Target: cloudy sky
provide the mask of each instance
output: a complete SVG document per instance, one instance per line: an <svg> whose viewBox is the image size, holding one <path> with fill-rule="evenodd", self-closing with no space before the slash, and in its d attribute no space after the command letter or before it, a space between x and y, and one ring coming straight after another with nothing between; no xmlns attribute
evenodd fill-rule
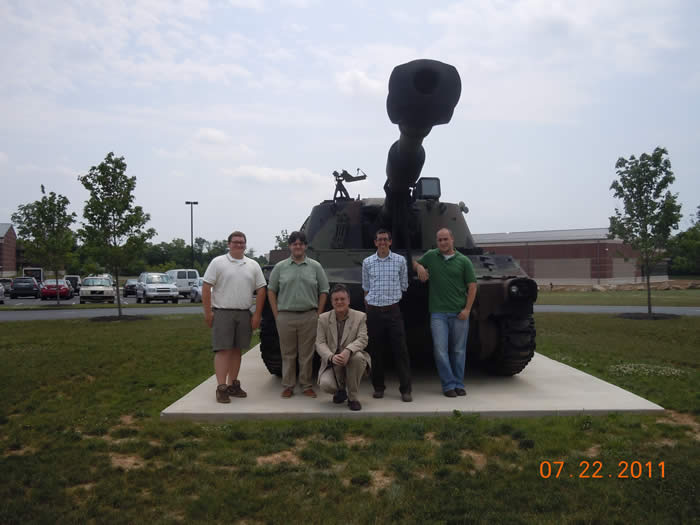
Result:
<svg viewBox="0 0 700 525"><path fill-rule="evenodd" d="M348 187L351 195L382 196L386 152L399 133L386 116L387 81L394 66L416 58L433 58L456 66L462 78L462 95L451 124L434 128L425 141L427 160L422 175L441 177L443 200L468 203L468 222L473 233L605 227L616 203L609 190L617 157L652 151L658 145L667 147L676 177L674 188L683 204L684 226L700 201L700 4L692 0L626 1L479 0L431 3L422 1L222 0L60 1L0 0L0 222L8 222L17 206L40 198L40 184L67 197L80 217L87 193L76 179L112 151L127 160L127 174L137 176L136 202L149 213L159 241L190 240L190 209L185 200L199 201L194 210L194 233L209 240L224 239L232 229L244 230L256 251L269 251L279 230L299 227L314 204L333 195L333 170L362 168L369 178Z"/></svg>

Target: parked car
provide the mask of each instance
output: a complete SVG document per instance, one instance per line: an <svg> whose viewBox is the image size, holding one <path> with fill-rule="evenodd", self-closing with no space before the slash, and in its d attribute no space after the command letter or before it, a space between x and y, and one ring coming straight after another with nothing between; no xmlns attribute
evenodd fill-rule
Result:
<svg viewBox="0 0 700 525"><path fill-rule="evenodd" d="M5 295L5 290L4 286L0 286L0 304L4 304L6 302L4 301Z"/></svg>
<svg viewBox="0 0 700 525"><path fill-rule="evenodd" d="M71 286L63 279L46 279L41 286L41 300L45 300L59 296L60 299L69 299L73 297L73 292Z"/></svg>
<svg viewBox="0 0 700 525"><path fill-rule="evenodd" d="M31 296L35 298L40 298L40 285L34 277L17 277L13 279L10 291L10 298L13 299L21 297Z"/></svg>
<svg viewBox="0 0 700 525"><path fill-rule="evenodd" d="M66 281L70 282L72 286L75 293L79 294L82 283L81 277L78 275L67 275L64 277Z"/></svg>
<svg viewBox="0 0 700 525"><path fill-rule="evenodd" d="M199 279L199 272L195 269L176 269L165 272L171 279L173 283L177 286L179 294L186 298L189 296L192 285Z"/></svg>
<svg viewBox="0 0 700 525"><path fill-rule="evenodd" d="M127 279L122 288L123 292L123 297L128 297L126 296L132 295L136 296L137 279Z"/></svg>
<svg viewBox="0 0 700 525"><path fill-rule="evenodd" d="M168 275L163 273L144 272L139 277L137 283L137 294L136 292L137 303L145 302L149 303L153 300L161 300L165 303L169 300L175 303L179 303L179 294L177 286L173 283Z"/></svg>
<svg viewBox="0 0 700 525"><path fill-rule="evenodd" d="M189 297L190 295L190 303L198 302L202 302L202 287L204 282L203 278L199 277L196 281L191 287Z"/></svg>
<svg viewBox="0 0 700 525"><path fill-rule="evenodd" d="M12 282L12 278L0 278L0 283L4 289L5 293L9 293L11 286Z"/></svg>
<svg viewBox="0 0 700 525"><path fill-rule="evenodd" d="M83 280L80 292L80 304L84 304L87 302L104 302L115 303L115 290L110 279L104 277L88 276Z"/></svg>

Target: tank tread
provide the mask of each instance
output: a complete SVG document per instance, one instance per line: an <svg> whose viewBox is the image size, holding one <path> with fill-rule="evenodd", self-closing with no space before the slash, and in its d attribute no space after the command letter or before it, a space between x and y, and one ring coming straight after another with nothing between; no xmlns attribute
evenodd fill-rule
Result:
<svg viewBox="0 0 700 525"><path fill-rule="evenodd" d="M501 351L486 363L486 367L490 374L504 376L512 376L522 371L532 359L536 346L536 330L532 314L525 317L503 318L500 323L501 337Z"/></svg>
<svg viewBox="0 0 700 525"><path fill-rule="evenodd" d="M261 356L266 367L271 374L282 377L282 360L279 343L279 338L274 319L270 311L269 317L265 311L261 319L260 334L260 346Z"/></svg>

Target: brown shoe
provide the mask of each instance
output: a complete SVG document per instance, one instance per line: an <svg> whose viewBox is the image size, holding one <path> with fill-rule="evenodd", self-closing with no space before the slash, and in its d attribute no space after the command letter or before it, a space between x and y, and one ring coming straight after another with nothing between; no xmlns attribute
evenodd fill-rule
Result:
<svg viewBox="0 0 700 525"><path fill-rule="evenodd" d="M287 387L282 391L281 396L283 398L289 398L293 396L294 390L292 387Z"/></svg>
<svg viewBox="0 0 700 525"><path fill-rule="evenodd" d="M230 403L230 400L228 392L228 385L222 384L217 386L216 393L216 399L218 403Z"/></svg>
<svg viewBox="0 0 700 525"><path fill-rule="evenodd" d="M348 406L351 411L360 411L362 407L361 406L360 402L356 400L349 400L348 402Z"/></svg>
<svg viewBox="0 0 700 525"><path fill-rule="evenodd" d="M312 388L308 388L303 391L303 395L307 396L308 397L315 398L318 396Z"/></svg>
<svg viewBox="0 0 700 525"><path fill-rule="evenodd" d="M247 397L247 393L241 388L239 380L234 380L232 384L228 386L227 391L230 397L234 397L243 398Z"/></svg>

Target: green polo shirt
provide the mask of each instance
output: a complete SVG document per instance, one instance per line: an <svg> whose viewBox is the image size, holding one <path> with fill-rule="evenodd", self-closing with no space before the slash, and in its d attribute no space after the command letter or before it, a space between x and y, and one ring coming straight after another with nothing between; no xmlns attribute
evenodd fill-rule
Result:
<svg viewBox="0 0 700 525"><path fill-rule="evenodd" d="M277 305L279 311L291 311L300 312L318 308L318 298L321 293L328 293L329 285L326 275L320 263L306 256L302 263L296 263L289 257L275 265L270 275L268 287L277 294Z"/></svg>
<svg viewBox="0 0 700 525"><path fill-rule="evenodd" d="M455 313L460 311L465 307L467 291L469 283L476 283L476 278L472 263L465 255L457 252L450 258L446 260L438 249L432 249L425 253L417 262L423 266L429 271L429 312L434 313Z"/></svg>

